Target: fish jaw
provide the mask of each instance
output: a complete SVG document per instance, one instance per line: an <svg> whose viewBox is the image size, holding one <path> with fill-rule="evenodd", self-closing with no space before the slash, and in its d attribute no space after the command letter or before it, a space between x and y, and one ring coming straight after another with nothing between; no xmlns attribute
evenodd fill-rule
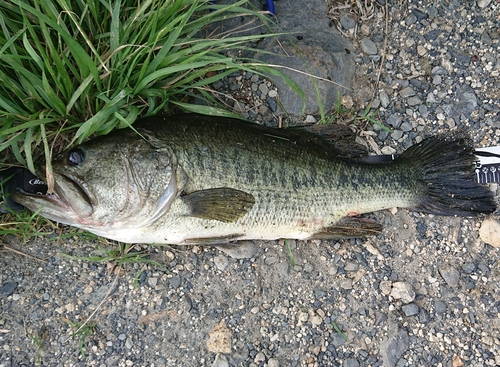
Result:
<svg viewBox="0 0 500 367"><path fill-rule="evenodd" d="M54 186L54 192L49 194L38 194L28 193L21 190L11 193L13 200L14 200L27 208L51 220L64 224L70 225L81 228L85 228L89 225L94 224L92 219L93 207L94 203L91 194L73 179L67 176L54 172L55 185Z"/></svg>

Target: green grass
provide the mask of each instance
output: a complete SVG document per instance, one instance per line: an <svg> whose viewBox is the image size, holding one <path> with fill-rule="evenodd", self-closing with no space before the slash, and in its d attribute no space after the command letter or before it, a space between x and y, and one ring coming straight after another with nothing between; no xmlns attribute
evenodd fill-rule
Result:
<svg viewBox="0 0 500 367"><path fill-rule="evenodd" d="M332 327L335 331L337 333L347 342L348 342L348 338L347 337L340 329L335 322L335 321L332 320L330 323Z"/></svg>
<svg viewBox="0 0 500 367"><path fill-rule="evenodd" d="M296 265L292 249L291 248L288 240L286 239L284 240L285 250L291 266L293 267Z"/></svg>
<svg viewBox="0 0 500 367"><path fill-rule="evenodd" d="M163 265L149 258L149 252L145 251L136 251L133 244L118 243L117 247L104 250L97 250L98 254L96 255L79 257L63 254L62 255L73 260L77 260L89 262L106 262L111 263L116 267L122 267L128 264L149 264L158 267L165 271L169 271ZM138 281L144 269L139 269L136 273L133 280L134 286L138 286Z"/></svg>
<svg viewBox="0 0 500 367"><path fill-rule="evenodd" d="M383 130L389 132L393 131L381 123L378 119L378 111L373 111L369 104L363 111L358 112L357 110L344 108L342 105L342 100L340 95L338 95L335 106L327 116L321 107L321 116L319 124L338 123L350 124L363 123L370 123L379 127Z"/></svg>
<svg viewBox="0 0 500 367"><path fill-rule="evenodd" d="M14 235L22 238L25 243L30 237L45 236L53 234L56 229L56 225L50 221L38 215L38 211L33 213L24 210L19 212L13 212L5 214L0 214L1 218L0 225L0 239L7 235Z"/></svg>
<svg viewBox="0 0 500 367"><path fill-rule="evenodd" d="M73 143L80 143L94 134L105 134L114 129L131 125L140 116L147 116L176 107L183 110L208 114L230 114L221 109L208 91L212 83L236 71L245 70L260 74L282 75L281 73L261 63L236 56L243 50L249 50L248 43L270 35L245 36L205 34L206 26L226 18L238 17L247 14L266 24L270 17L251 8L246 0L240 0L228 5L210 5L207 0L147 0L140 2L133 0L0 0L0 120L0 154L11 153L19 163L34 171L34 156L45 156L49 170L52 152ZM195 96L206 101L204 105L191 103Z"/></svg>
<svg viewBox="0 0 500 367"><path fill-rule="evenodd" d="M85 358L85 351L84 346L86 338L94 333L97 325L95 322L91 322L83 324L77 322L73 322L66 318L62 318L62 321L69 325L72 329L77 330L69 336L71 337L78 337L79 343L79 351L82 357Z"/></svg>

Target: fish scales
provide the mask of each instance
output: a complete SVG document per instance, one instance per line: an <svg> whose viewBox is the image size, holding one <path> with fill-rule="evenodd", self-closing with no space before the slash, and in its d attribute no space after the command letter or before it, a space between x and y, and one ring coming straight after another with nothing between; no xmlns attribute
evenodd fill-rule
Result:
<svg viewBox="0 0 500 367"><path fill-rule="evenodd" d="M39 213L53 220L83 228L102 236L126 242L157 243L214 243L245 239L312 238L331 238L372 234L380 232L379 226L352 216L393 207L413 208L444 215L470 215L480 212L492 212L496 207L487 188L473 184L464 167L472 165L473 151L468 140L461 137L442 137L431 139L410 149L394 162L385 164L370 164L346 158L329 142L305 131L272 129L231 119L188 114L175 116L166 119L150 118L134 125L144 140L130 129L115 132L65 152L53 162L56 181L55 193L46 197L17 193L15 199L29 208L36 209L42 204L46 206ZM83 163L73 164L71 154L76 155ZM445 167L452 164L456 174Z"/></svg>
<svg viewBox="0 0 500 367"><path fill-rule="evenodd" d="M341 160L332 160L332 156L314 147L306 147L303 141L295 141L276 135L263 135L261 131L249 125L223 121L216 124L204 121L190 129L185 129L186 122L181 121L165 126L159 124L149 127L162 143L153 143L167 147L176 155L179 165L189 178L185 190L191 192L216 187L230 187L250 193L255 197L255 205L249 212L235 223L226 223L182 216L185 211L184 205L174 206L166 216L174 218L162 227L162 220L157 223L159 233L178 233L192 227L192 238L209 237L226 237L238 232L242 238L257 238L272 239L290 236L301 238L311 237L322 228L333 224L350 213L362 213L397 206L416 206L418 191L414 190L416 172L408 171L404 165L375 166L367 164L353 165ZM178 241L177 237L170 237L165 241ZM401 184L403 180L409 183L407 189Z"/></svg>

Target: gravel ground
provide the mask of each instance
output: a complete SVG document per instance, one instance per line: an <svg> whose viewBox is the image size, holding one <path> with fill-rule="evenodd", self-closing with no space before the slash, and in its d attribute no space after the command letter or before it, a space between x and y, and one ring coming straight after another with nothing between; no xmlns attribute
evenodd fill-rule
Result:
<svg viewBox="0 0 500 367"><path fill-rule="evenodd" d="M112 262L83 262L62 255L87 256L118 246L79 235L28 240L9 236L4 239L5 244L45 261L38 260L3 249L0 260L0 366L270 366L500 366L500 251L482 241L478 234L482 219L436 217L405 210L393 210L373 214L374 219L386 225L382 236L342 241L290 241L256 242L245 247L243 257L211 247L134 247L129 254L143 250L169 270L147 263L127 263L120 267ZM470 132L477 146L500 145L500 65L499 42L500 2L495 0L392 1L388 7L382 0L364 2L374 7L338 11L339 1L330 1L328 14L357 50L358 88L343 100L361 108L369 102L393 133L363 125L362 139L375 141L385 153L398 152L432 133L464 129ZM237 102L230 102L251 119L274 125L281 119L276 105L280 93L269 82L248 74L233 75L215 88L234 92ZM77 327L89 318L88 326L78 332Z"/></svg>

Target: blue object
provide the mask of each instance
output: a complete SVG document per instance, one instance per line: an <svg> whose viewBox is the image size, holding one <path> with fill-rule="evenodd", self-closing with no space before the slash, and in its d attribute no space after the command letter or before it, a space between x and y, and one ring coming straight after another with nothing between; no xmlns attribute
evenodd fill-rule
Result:
<svg viewBox="0 0 500 367"><path fill-rule="evenodd" d="M273 15L275 15L275 11L274 4L273 0L266 0L267 5L269 12ZM209 1L210 4L215 4L216 1L214 0Z"/></svg>
<svg viewBox="0 0 500 367"><path fill-rule="evenodd" d="M269 12L273 15L275 15L275 11L274 4L273 0L266 0L267 5Z"/></svg>

